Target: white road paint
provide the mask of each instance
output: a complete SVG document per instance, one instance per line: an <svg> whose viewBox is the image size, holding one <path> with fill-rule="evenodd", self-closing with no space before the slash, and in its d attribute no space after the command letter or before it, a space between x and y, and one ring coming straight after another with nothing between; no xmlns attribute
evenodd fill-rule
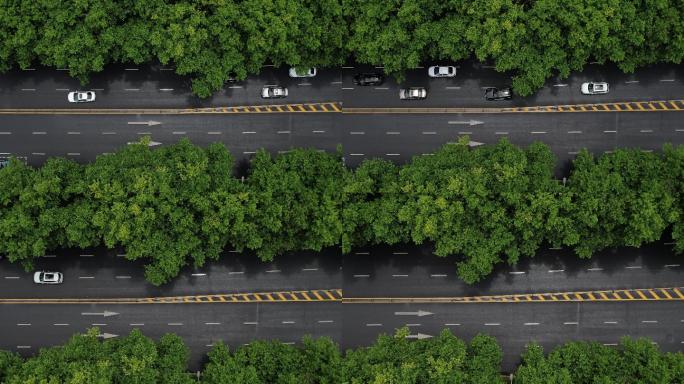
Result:
<svg viewBox="0 0 684 384"><path fill-rule="evenodd" d="M300 86L310 86L313 84L309 83L300 83L296 85Z"/></svg>
<svg viewBox="0 0 684 384"><path fill-rule="evenodd" d="M222 132L214 131L210 131L206 133L209 135L220 135L221 133Z"/></svg>
<svg viewBox="0 0 684 384"><path fill-rule="evenodd" d="M509 274L516 275L521 275L527 273L524 271L510 271Z"/></svg>
<svg viewBox="0 0 684 384"><path fill-rule="evenodd" d="M658 81L663 82L673 82L676 80L674 79L661 79Z"/></svg>
<svg viewBox="0 0 684 384"><path fill-rule="evenodd" d="M627 269L642 269L642 266L626 266L628 267L624 267Z"/></svg>
<svg viewBox="0 0 684 384"><path fill-rule="evenodd" d="M364 154L362 153L350 153L350 156L364 156Z"/></svg>
<svg viewBox="0 0 684 384"><path fill-rule="evenodd" d="M340 89L345 90L352 90L355 88L351 87L343 87Z"/></svg>
<svg viewBox="0 0 684 384"><path fill-rule="evenodd" d="M69 326L69 324L67 323L54 323L53 326Z"/></svg>
<svg viewBox="0 0 684 384"><path fill-rule="evenodd" d="M352 135L365 135L365 132L361 131L353 131L349 133Z"/></svg>
<svg viewBox="0 0 684 384"><path fill-rule="evenodd" d="M406 274L393 274L392 277L394 278L403 277L407 277L410 275Z"/></svg>
<svg viewBox="0 0 684 384"><path fill-rule="evenodd" d="M295 324L295 321L281 321L282 324Z"/></svg>
<svg viewBox="0 0 684 384"><path fill-rule="evenodd" d="M582 132L583 131L579 131L575 130L576 131L567 131L568 134L581 134Z"/></svg>
<svg viewBox="0 0 684 384"><path fill-rule="evenodd" d="M663 266L666 268L671 268L678 267L681 265L679 264L667 264Z"/></svg>
<svg viewBox="0 0 684 384"><path fill-rule="evenodd" d="M18 344L17 349L29 349L32 347L30 346L23 345L19 345Z"/></svg>
<svg viewBox="0 0 684 384"><path fill-rule="evenodd" d="M219 322L205 322L205 325L221 325L221 323Z"/></svg>
<svg viewBox="0 0 684 384"><path fill-rule="evenodd" d="M607 324L618 324L618 322L616 321L605 321L602 323Z"/></svg>
<svg viewBox="0 0 684 384"><path fill-rule="evenodd" d="M325 130L313 130L312 133L325 133Z"/></svg>
<svg viewBox="0 0 684 384"><path fill-rule="evenodd" d="M421 324L405 324L405 326L409 327L413 326L414 327L421 326Z"/></svg>
<svg viewBox="0 0 684 384"><path fill-rule="evenodd" d="M578 322L565 322L562 324L567 325L578 325Z"/></svg>
<svg viewBox="0 0 684 384"><path fill-rule="evenodd" d="M277 131L277 134L289 134L292 132L288 130L283 130L285 131Z"/></svg>
<svg viewBox="0 0 684 384"><path fill-rule="evenodd" d="M173 131L172 134L175 135L186 135L186 132L184 131Z"/></svg>
<svg viewBox="0 0 684 384"><path fill-rule="evenodd" d="M380 323L367 323L366 326L369 327L379 327L383 325Z"/></svg>
<svg viewBox="0 0 684 384"><path fill-rule="evenodd" d="M484 323L485 326L499 326L502 324L498 323Z"/></svg>
<svg viewBox="0 0 684 384"><path fill-rule="evenodd" d="M317 323L334 323L334 321L332 320L318 320Z"/></svg>
<svg viewBox="0 0 684 384"><path fill-rule="evenodd" d="M136 88L127 88L123 90L128 91L136 92L134 91L140 91L140 89Z"/></svg>
<svg viewBox="0 0 684 384"><path fill-rule="evenodd" d="M159 91L166 92L175 90L172 88L160 88Z"/></svg>
<svg viewBox="0 0 684 384"><path fill-rule="evenodd" d="M356 274L354 275L353 276L353 277L358 278L367 278L371 276L368 274Z"/></svg>
<svg viewBox="0 0 684 384"><path fill-rule="evenodd" d="M70 131L66 133L69 135L80 135L81 133L77 131Z"/></svg>
<svg viewBox="0 0 684 384"><path fill-rule="evenodd" d="M192 273L191 276L196 277L200 277L207 276L207 274L205 273Z"/></svg>
<svg viewBox="0 0 684 384"><path fill-rule="evenodd" d="M80 276L77 278L82 279L94 279L94 276Z"/></svg>
<svg viewBox="0 0 684 384"><path fill-rule="evenodd" d="M105 135L116 135L116 132L103 132L100 134Z"/></svg>
<svg viewBox="0 0 684 384"><path fill-rule="evenodd" d="M549 270L546 272L551 273L559 273L564 272L564 269L556 269L554 270Z"/></svg>
<svg viewBox="0 0 684 384"><path fill-rule="evenodd" d="M545 134L548 132L544 131L532 131L529 133L534 134Z"/></svg>
<svg viewBox="0 0 684 384"><path fill-rule="evenodd" d="M462 324L458 323L445 323L444 326L459 326Z"/></svg>
<svg viewBox="0 0 684 384"><path fill-rule="evenodd" d="M640 129L640 133L651 133L654 131L650 129L642 129L641 131Z"/></svg>
<svg viewBox="0 0 684 384"><path fill-rule="evenodd" d="M495 132L495 135L508 135L508 132Z"/></svg>
<svg viewBox="0 0 684 384"><path fill-rule="evenodd" d="M34 135L46 135L47 133L43 131L35 131L31 133Z"/></svg>
<svg viewBox="0 0 684 384"><path fill-rule="evenodd" d="M528 323L524 323L525 326L536 326L540 324L541 323L535 322L530 322Z"/></svg>
<svg viewBox="0 0 684 384"><path fill-rule="evenodd" d="M256 134L256 132L254 131L242 131L242 134Z"/></svg>
<svg viewBox="0 0 684 384"><path fill-rule="evenodd" d="M282 271L278 269L273 269L275 270L270 270L264 271L267 273L279 273Z"/></svg>
<svg viewBox="0 0 684 384"><path fill-rule="evenodd" d="M228 273L229 275L244 274L244 271L232 271Z"/></svg>
<svg viewBox="0 0 684 384"><path fill-rule="evenodd" d="M368 255L371 253L369 252L355 252L356 255Z"/></svg>
<svg viewBox="0 0 684 384"><path fill-rule="evenodd" d="M11 132L0 132L0 135L10 135L13 133Z"/></svg>
<svg viewBox="0 0 684 384"><path fill-rule="evenodd" d="M257 152L253 151L244 151L243 154L254 154Z"/></svg>
<svg viewBox="0 0 684 384"><path fill-rule="evenodd" d="M434 278L439 277L447 277L447 274L431 274L430 277L436 277Z"/></svg>
<svg viewBox="0 0 684 384"><path fill-rule="evenodd" d="M641 323L651 323L656 324L659 322L656 320L642 320Z"/></svg>
<svg viewBox="0 0 684 384"><path fill-rule="evenodd" d="M243 325L258 325L258 322L243 322Z"/></svg>
<svg viewBox="0 0 684 384"><path fill-rule="evenodd" d="M114 277L117 279L130 279L131 277L132 276L124 275L118 275Z"/></svg>
<svg viewBox="0 0 684 384"><path fill-rule="evenodd" d="M302 271L318 271L318 268L303 268Z"/></svg>
<svg viewBox="0 0 684 384"><path fill-rule="evenodd" d="M605 130L602 132L607 133L617 133L617 131L615 130Z"/></svg>
<svg viewBox="0 0 684 384"><path fill-rule="evenodd" d="M407 252L403 252L399 251L397 252L393 252L393 255L406 255L409 253Z"/></svg>
<svg viewBox="0 0 684 384"><path fill-rule="evenodd" d="M21 89L21 91L36 91L36 89L32 88L25 88Z"/></svg>
<svg viewBox="0 0 684 384"><path fill-rule="evenodd" d="M92 323L91 326L107 326L107 324L103 323Z"/></svg>
<svg viewBox="0 0 684 384"><path fill-rule="evenodd" d="M593 268L588 268L587 271L603 271L603 268L600 268L597 267Z"/></svg>
<svg viewBox="0 0 684 384"><path fill-rule="evenodd" d="M628 84L639 83L639 81L637 80L629 80L631 81L626 81L623 83Z"/></svg>
<svg viewBox="0 0 684 384"><path fill-rule="evenodd" d="M68 154L67 152L67 156L80 156L80 153L73 152L69 152Z"/></svg>
<svg viewBox="0 0 684 384"><path fill-rule="evenodd" d="M43 156L46 154L41 152L39 152L41 153L37 152L33 152L32 155L38 155Z"/></svg>
<svg viewBox="0 0 684 384"><path fill-rule="evenodd" d="M619 344L615 343L603 343L604 346L616 346Z"/></svg>
<svg viewBox="0 0 684 384"><path fill-rule="evenodd" d="M91 254L81 254L80 257L92 257L95 255Z"/></svg>
<svg viewBox="0 0 684 384"><path fill-rule="evenodd" d="M20 279L20 277L18 276L6 276L3 278L8 279Z"/></svg>
<svg viewBox="0 0 684 384"><path fill-rule="evenodd" d="M400 132L394 131L390 131L386 132L386 135L400 135Z"/></svg>
<svg viewBox="0 0 684 384"><path fill-rule="evenodd" d="M15 325L20 326L31 326L31 323L18 323Z"/></svg>
<svg viewBox="0 0 684 384"><path fill-rule="evenodd" d="M144 323L130 323L129 326L144 326Z"/></svg>
<svg viewBox="0 0 684 384"><path fill-rule="evenodd" d="M422 134L425 135L436 135L437 133L433 131L423 131Z"/></svg>
<svg viewBox="0 0 684 384"><path fill-rule="evenodd" d="M167 323L168 326L183 326L183 323Z"/></svg>

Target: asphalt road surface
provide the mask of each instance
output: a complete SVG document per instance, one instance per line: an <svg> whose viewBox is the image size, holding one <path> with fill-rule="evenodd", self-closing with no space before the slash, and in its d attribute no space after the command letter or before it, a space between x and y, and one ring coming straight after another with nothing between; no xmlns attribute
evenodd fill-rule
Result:
<svg viewBox="0 0 684 384"><path fill-rule="evenodd" d="M201 100L191 94L191 84L189 78L175 75L172 68L161 66L110 65L102 72L93 75L89 84L83 85L68 76L68 71L51 68L33 68L29 70L14 70L0 75L0 107L5 108L152 108L156 107L181 108L192 106L217 106L263 104L282 101L263 101L259 95L264 85L281 85L289 88L288 102L342 101L348 107L424 106L437 107L524 106L635 100L659 100L682 97L684 89L684 67L672 65L659 65L641 69L632 74L625 74L612 65L589 65L580 73L573 73L567 80L550 79L544 88L528 98L516 96L511 101L488 102L483 99L484 87L504 87L510 85L510 74L497 72L489 66L474 61L463 61L459 67L455 78L429 79L427 66L408 71L404 82L400 84L390 77L380 86L359 87L352 83L355 73L382 72L382 68L353 64L339 68L319 69L315 78L289 78L286 68L264 67L261 74L236 83L226 83L223 89L207 99ZM581 95L580 84L587 81L608 81L611 89L608 95ZM420 101L401 101L398 96L400 87L425 87L428 91L428 99ZM67 102L66 93L76 90L94 90L97 94L96 102L76 105Z"/></svg>
<svg viewBox="0 0 684 384"><path fill-rule="evenodd" d="M45 346L63 343L71 335L96 325L105 333L122 335L137 327L154 338L171 331L183 337L192 350L191 369L198 369L209 346L220 338L234 347L258 338L296 343L304 335L329 336L346 348L369 344L380 334L408 325L414 335L434 335L446 327L467 339L482 331L496 336L504 349L504 371L512 370L525 343L535 339L547 348L572 339L595 340L612 346L624 335L651 337L664 351L683 349L684 318L681 301L624 302L469 304L354 304L337 302L273 303L104 305L100 304L1 305L0 312L0 348L30 354ZM570 161L582 147L598 154L625 147L657 152L664 143L684 144L683 112L603 112L599 113L429 114L264 113L187 115L0 115L0 156L22 156L32 165L41 165L49 156L65 156L83 163L149 135L161 147L186 136L199 145L222 141L239 161L245 161L261 147L276 153L303 146L331 152L342 143L346 165L355 166L366 158L379 157L401 163L432 151L467 134L474 145L494 143L503 137L520 146L536 141L547 143L559 159L558 176L566 175ZM525 259L514 268L500 266L483 283L470 287L456 279L455 258L436 258L428 247L402 246L359 249L343 257L334 249L319 254L298 252L265 264L248 255L230 253L200 269L186 268L177 280L160 288L144 283L141 262L127 261L119 250L58 250L37 262L37 269L64 271L66 281L60 286L34 286L30 274L0 259L0 290L2 298L93 298L146 297L297 290L343 289L345 297L432 297L683 286L681 256L673 256L668 243L641 248L606 251L589 260L579 260L564 249L542 249L534 259ZM684 89L684 66L655 66L627 75L612 67L592 65L565 80L552 80L534 96L503 102L484 102L482 87L508 85L508 76L479 63L463 62L454 79L428 79L426 67L410 71L401 85L390 79L379 87L357 87L351 82L354 73L382 70L361 65L319 70L319 75L310 79L289 79L286 68L266 67L261 75L230 84L211 98L202 101L190 94L190 81L163 67L110 66L83 87L61 70L39 68L0 75L0 108L177 108L323 102L341 102L344 107L500 107L681 99ZM287 85L291 94L286 100L264 101L258 96L262 86L272 84ZM601 96L584 96L578 91L581 83L590 80L610 82L611 93ZM401 86L423 86L429 90L426 101L401 102L397 96ZM66 102L68 90L96 90L97 102L78 106ZM415 318L395 312L427 311L431 314ZM117 312L105 318L97 313ZM158 125L142 125L151 120Z"/></svg>

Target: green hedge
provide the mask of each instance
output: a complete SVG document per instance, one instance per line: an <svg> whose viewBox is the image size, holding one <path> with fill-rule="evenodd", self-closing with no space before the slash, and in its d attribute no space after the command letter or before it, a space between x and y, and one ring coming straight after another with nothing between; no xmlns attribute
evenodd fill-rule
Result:
<svg viewBox="0 0 684 384"><path fill-rule="evenodd" d="M68 247L123 247L129 260L146 259L146 278L156 286L172 279L186 265L202 266L208 260L216 260L227 246L254 253L265 262L286 251L319 250L340 244L345 254L354 247L382 244L433 242L437 256L461 255L457 272L466 282L473 283L487 276L499 262L515 263L522 257L532 257L543 243L573 248L581 258L610 247L637 246L657 240L671 231L677 253L684 250L684 147L665 146L662 154L623 149L595 158L586 151L579 152L565 186L553 177L555 159L547 146L537 142L524 149L505 141L472 149L466 137L427 156L418 156L402 167L383 160L367 160L354 170L343 167L340 152L329 154L299 148L274 158L263 150L254 155L244 182L233 176L234 160L221 143L203 149L185 140L152 151L146 144L130 145L113 154L99 156L95 162L83 166L62 158L52 158L36 170L17 161L0 170L0 253L30 269L34 260L50 250Z"/></svg>
<svg viewBox="0 0 684 384"><path fill-rule="evenodd" d="M368 383L435 384L475 383L482 384L504 383L500 376L502 352L494 337L478 334L469 343L455 337L447 328L434 338L412 341L407 340L408 328L401 328L393 336L381 335L372 345L340 352L338 345L328 338L304 337L300 346L287 345L276 341L254 341L233 351L219 341L213 345L201 370L200 382L210 384L364 384ZM198 382L196 376L187 371L189 351L180 337L168 333L156 342L146 337L136 328L129 335L103 341L98 338L98 329L94 328L84 334L74 335L65 345L41 349L36 355L25 359L14 353L0 351L0 382L9 384L50 383L154 383L177 384ZM555 384L612 383L675 384L684 382L684 353L662 353L647 339L623 338L617 347L607 347L594 342L570 342L557 347L546 357L538 345L530 344L523 355L522 363L514 374L515 384Z"/></svg>
<svg viewBox="0 0 684 384"><path fill-rule="evenodd" d="M259 72L264 64L327 67L338 66L349 60L384 66L387 73L401 77L404 71L434 60L458 61L470 57L494 62L497 70L512 72L513 85L518 94L527 95L540 88L550 76L567 77L571 71L581 70L588 62L613 63L626 72L654 63L681 63L684 53L684 3L678 0L645 1L639 0L540 0L528 1L506 0L435 1L431 0L318 0L276 1L266 0L178 1L96 0L92 1L6 0L0 10L0 72L16 66L27 68L36 64L69 69L71 75L85 83L92 72L100 72L109 63L144 63L156 61L175 67L176 73L191 76L193 92L205 98L221 88L231 73L241 79Z"/></svg>

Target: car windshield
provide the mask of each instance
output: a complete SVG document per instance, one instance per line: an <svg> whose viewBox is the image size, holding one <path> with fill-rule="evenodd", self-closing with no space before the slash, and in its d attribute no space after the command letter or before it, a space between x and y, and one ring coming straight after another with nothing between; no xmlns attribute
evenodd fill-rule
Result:
<svg viewBox="0 0 684 384"><path fill-rule="evenodd" d="M44 279L47 280L54 280L55 278L55 274L53 273L45 273L44 275Z"/></svg>
<svg viewBox="0 0 684 384"><path fill-rule="evenodd" d="M594 89L594 84L590 83L588 86L588 90L591 91L595 90Z"/></svg>

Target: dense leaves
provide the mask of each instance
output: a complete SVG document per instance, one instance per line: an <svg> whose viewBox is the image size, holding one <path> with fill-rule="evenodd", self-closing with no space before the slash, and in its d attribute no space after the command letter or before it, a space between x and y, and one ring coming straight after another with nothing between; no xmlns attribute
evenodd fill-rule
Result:
<svg viewBox="0 0 684 384"><path fill-rule="evenodd" d="M139 63L156 61L175 67L176 73L191 76L193 92L204 98L221 89L230 75L240 79L259 72L264 64L327 67L340 65L348 60L384 66L386 72L401 79L406 70L436 60L458 61L473 56L483 61L493 61L496 70L510 72L517 94L527 95L539 88L552 76L567 77L571 71L580 70L589 62L612 62L626 72L654 63L681 63L684 55L684 3L676 0L643 1L639 0L542 0L528 1L506 0L461 0L444 2L428 0L304 0L290 1L244 0L202 1L193 0L173 1L96 0L92 1L9 0L0 9L0 73L16 66L26 68L36 63L70 70L71 75L85 83L91 73L101 71L109 63Z"/></svg>
<svg viewBox="0 0 684 384"><path fill-rule="evenodd" d="M633 340L629 338L623 338L617 348L605 346L596 342L570 342L556 348L545 358L541 346L534 344L528 345L522 359L522 363L514 375L514 383L525 384L617 383L642 383L646 384L669 383L684 383L684 356L681 352L673 353L663 353L648 339Z"/></svg>

